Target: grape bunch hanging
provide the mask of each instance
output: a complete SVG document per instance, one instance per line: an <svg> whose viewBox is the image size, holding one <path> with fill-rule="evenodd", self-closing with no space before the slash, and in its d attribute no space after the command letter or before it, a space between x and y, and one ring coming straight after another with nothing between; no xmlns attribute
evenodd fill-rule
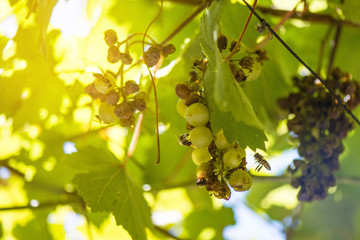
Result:
<svg viewBox="0 0 360 240"><path fill-rule="evenodd" d="M297 159L293 161L294 168L288 168L292 173L301 172L301 176L293 177L292 184L295 188L301 187L298 196L299 201L309 202L313 200L318 200L323 199L327 196L328 188L336 185L334 174L340 167L339 162L339 156L344 150L342 140L347 136L348 132L354 128L354 122L348 116L340 104L325 89L319 80L312 76L306 76L302 78L295 77L293 80L294 84L298 91L278 100L278 105L289 113L290 118L287 124L289 131L293 133L299 142L298 147L298 152L302 159ZM356 106L360 104L360 85L358 81L353 80L350 74L342 72L340 69L336 68L331 73L326 82L340 98L344 100L349 109L353 110Z"/></svg>
<svg viewBox="0 0 360 240"><path fill-rule="evenodd" d="M109 124L114 122L119 119L120 125L127 127L133 127L136 119L134 114L146 110L146 103L147 93L140 90L140 86L133 80L128 80L124 81L124 66L131 66L133 62L133 59L129 52L129 47L136 43L143 43L140 41L131 41L137 34L131 35L119 43L116 31L109 29L104 32L104 39L108 47L107 62L114 64L120 62L121 64L117 75L109 70L103 71L100 73L93 73L94 81L85 88L85 92L89 94L94 100L99 99L101 103L99 107L98 118L102 123ZM160 58L165 57L175 52L175 47L171 44L161 46L148 36L145 36L153 42L146 44L151 45L144 54L143 61L149 68L154 66L159 62ZM120 52L120 47L125 45L124 52ZM121 81L117 81L119 77Z"/></svg>
<svg viewBox="0 0 360 240"><path fill-rule="evenodd" d="M193 147L192 156L192 160L197 166L196 174L197 178L197 185L206 187L209 192L216 197L222 199L230 200L231 192L228 184L236 191L245 191L249 189L252 182L251 177L246 170L246 156L245 151L236 143L229 144L226 139L222 130L215 134L211 131L211 125L209 121L209 111L206 104L202 83L202 78L198 78L198 73L195 71L191 71L189 80L185 83L181 83L176 86L176 95L180 98L177 104L177 109L179 114L186 119L187 129L191 132L180 136L180 143L183 145ZM206 60L196 60L195 65L206 67Z"/></svg>
<svg viewBox="0 0 360 240"><path fill-rule="evenodd" d="M178 83L175 90L178 97L180 98L177 104L177 110L180 115L186 119L186 129L191 131L180 136L180 144L192 147L192 160L197 166L196 174L197 178L197 185L206 187L210 194L220 199L230 199L231 193L229 186L236 191L247 191L251 186L252 182L251 175L247 172L246 163L246 154L244 149L236 142L228 143L225 137L222 129L216 133L213 132L209 121L210 115L204 95L203 82L208 62L206 58L203 59L196 59L193 64L193 71L190 72L188 81L184 83ZM229 66L236 81L239 83L256 79L259 75L264 60L266 60L266 53L261 51L246 55L239 60L229 60ZM234 40L228 49L228 39L223 35L219 35L217 45L220 52L226 50L228 53L232 51L236 43ZM270 165L265 161L261 155L257 153L254 157L259 164L256 170L259 171L263 166L270 171Z"/></svg>

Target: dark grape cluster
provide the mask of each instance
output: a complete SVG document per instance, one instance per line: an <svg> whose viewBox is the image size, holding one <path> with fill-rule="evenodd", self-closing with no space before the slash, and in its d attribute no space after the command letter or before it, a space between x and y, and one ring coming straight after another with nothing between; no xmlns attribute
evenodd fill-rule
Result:
<svg viewBox="0 0 360 240"><path fill-rule="evenodd" d="M85 91L87 93L94 99L100 99L99 112L97 116L102 123L109 124L114 122L118 119L122 126L130 127L134 126L135 120L135 113L146 110L146 104L145 100L147 95L144 91L140 91L140 87L134 80L120 81L120 84L117 84L119 76L122 80L124 78L122 69L126 65L130 65L133 63L133 59L129 52L129 46L133 45L133 43L142 43L138 41L130 42L133 37L140 34L131 35L119 43L117 34L115 30L109 29L104 32L104 39L108 47L107 61L113 64L121 62L119 73L117 75L108 70L101 73L92 73L95 79L90 85L86 86ZM144 63L149 67L156 65L159 61L161 57L165 57L175 52L175 48L171 43L163 46L153 42L146 52L144 54ZM124 52L120 52L120 47L125 44Z"/></svg>
<svg viewBox="0 0 360 240"><path fill-rule="evenodd" d="M289 169L294 175L299 169L302 176L292 178L292 185L296 188L300 186L300 190L298 194L299 201L309 202L315 199L323 199L327 196L328 188L336 185L334 174L340 167L339 162L339 155L345 150L341 140L347 136L348 132L354 128L354 123L341 106L336 99L331 96L323 86L320 81L311 76L306 76L301 78L296 77L292 80L299 91L290 94L287 98L282 98L278 100L278 105L289 113L288 130L293 133L299 142L298 147L298 152L302 159L297 159L293 161L294 168L289 167ZM331 73L326 82L351 110L355 108L360 102L360 86L359 82L353 80L350 74L342 72L340 69L336 68Z"/></svg>
<svg viewBox="0 0 360 240"><path fill-rule="evenodd" d="M193 162L198 166L196 171L197 181L197 185L206 187L207 191L217 198L229 200L231 193L229 185L236 191L245 191L250 188L252 181L251 177L246 168L246 157L245 150L241 148L237 141L231 144L227 142L222 130L214 134L211 128L211 123L209 122L210 114L204 97L203 82L203 75L206 69L207 63L207 59L197 59L194 63L194 71L190 71L190 76L187 82L177 84L175 90L179 100L177 106L178 113L186 119L186 128L191 132L180 136L180 144L193 148L192 157Z"/></svg>

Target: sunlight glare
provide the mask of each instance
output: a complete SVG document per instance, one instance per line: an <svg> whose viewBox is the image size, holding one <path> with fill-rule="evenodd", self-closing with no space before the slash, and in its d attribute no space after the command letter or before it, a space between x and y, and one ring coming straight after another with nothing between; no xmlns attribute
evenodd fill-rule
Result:
<svg viewBox="0 0 360 240"><path fill-rule="evenodd" d="M78 36L79 37L86 37L90 32L91 28L91 24L87 17L86 13L86 9L87 1L83 0L72 1L60 0L54 8L50 21L50 22L55 28L60 29L63 36L66 37Z"/></svg>

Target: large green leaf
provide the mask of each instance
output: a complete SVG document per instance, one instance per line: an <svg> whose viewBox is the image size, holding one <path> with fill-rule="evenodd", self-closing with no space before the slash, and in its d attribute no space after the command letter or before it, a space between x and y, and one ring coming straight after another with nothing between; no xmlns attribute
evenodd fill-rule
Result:
<svg viewBox="0 0 360 240"><path fill-rule="evenodd" d="M35 217L25 224L19 224L15 226L13 230L13 234L18 240L37 239L45 239L49 240L54 239L49 230L47 219L47 214L41 214Z"/></svg>
<svg viewBox="0 0 360 240"><path fill-rule="evenodd" d="M248 98L243 90L237 83L232 74L228 64L222 57L217 47L216 39L218 32L218 24L224 0L220 2L215 2L211 5L210 9L205 12L202 18L201 25L201 35L200 40L202 49L207 57L209 62L205 76L205 96L211 112L211 119L212 127L216 130L224 128L225 135L229 141L238 140L244 146L248 146L263 148L266 138L262 130L263 126L259 120ZM251 133L251 141L246 139ZM233 127L237 127L235 130Z"/></svg>
<svg viewBox="0 0 360 240"><path fill-rule="evenodd" d="M93 212L103 211L112 212L118 225L122 225L134 239L146 239L145 227L151 228L151 224L150 211L140 189L134 184L127 174L125 168L121 167L113 167L76 175L73 181L77 187L80 196L82 196Z"/></svg>
<svg viewBox="0 0 360 240"><path fill-rule="evenodd" d="M82 148L77 152L71 154L64 157L64 162L73 168L84 171L94 171L106 168L110 168L114 167L120 163L118 159L110 152L106 150L98 148L92 147L91 146L86 148Z"/></svg>
<svg viewBox="0 0 360 240"><path fill-rule="evenodd" d="M134 184L125 171L120 174L120 183L121 188L117 195L117 200L113 212L117 225L121 224L130 234L134 239L146 239L145 231L145 227L149 228L152 226L151 215L150 210L144 198L141 190Z"/></svg>

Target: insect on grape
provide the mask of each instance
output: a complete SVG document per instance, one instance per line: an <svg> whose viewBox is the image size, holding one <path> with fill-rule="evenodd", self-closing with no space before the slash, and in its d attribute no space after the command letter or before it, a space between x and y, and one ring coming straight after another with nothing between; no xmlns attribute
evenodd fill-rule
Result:
<svg viewBox="0 0 360 240"><path fill-rule="evenodd" d="M189 139L189 135L188 137L189 134L184 134L180 135L179 139L179 143L184 146L191 146L192 143L191 142Z"/></svg>
<svg viewBox="0 0 360 240"><path fill-rule="evenodd" d="M257 163L258 161L258 165L255 169L255 171L260 171L262 167L264 167L268 170L271 170L271 167L269 163L265 160L263 156L258 153L255 153L254 157L256 161Z"/></svg>

